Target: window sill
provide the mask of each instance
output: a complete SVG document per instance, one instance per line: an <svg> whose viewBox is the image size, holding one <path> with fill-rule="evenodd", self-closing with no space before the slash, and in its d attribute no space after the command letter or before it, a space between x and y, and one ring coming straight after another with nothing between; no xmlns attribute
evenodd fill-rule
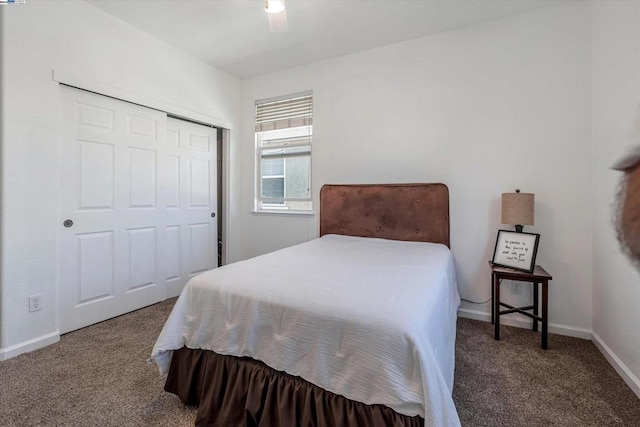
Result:
<svg viewBox="0 0 640 427"><path fill-rule="evenodd" d="M284 209L280 210L275 209L273 210L255 210L250 213L257 215L272 215L293 216L305 216L310 217L315 216L315 211L288 210Z"/></svg>

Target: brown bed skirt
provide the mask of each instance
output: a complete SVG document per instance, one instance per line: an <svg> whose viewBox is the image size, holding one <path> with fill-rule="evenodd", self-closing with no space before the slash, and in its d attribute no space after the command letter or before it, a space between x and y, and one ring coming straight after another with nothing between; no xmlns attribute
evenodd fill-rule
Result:
<svg viewBox="0 0 640 427"><path fill-rule="evenodd" d="M166 391L176 394L187 405L198 406L196 426L222 426L226 427L245 426L285 427L294 426L325 426L329 427L350 426L407 426L416 427L424 425L424 419L418 416L411 417L400 414L383 405L369 405L351 400L327 391L300 378L273 369L255 359L220 355L213 352L184 347L174 352L165 387Z"/></svg>

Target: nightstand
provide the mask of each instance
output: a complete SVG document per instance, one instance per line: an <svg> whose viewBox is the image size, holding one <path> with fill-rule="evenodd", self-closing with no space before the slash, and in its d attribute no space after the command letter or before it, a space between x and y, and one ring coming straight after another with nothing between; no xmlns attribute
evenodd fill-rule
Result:
<svg viewBox="0 0 640 427"><path fill-rule="evenodd" d="M548 347L548 282L553 278L543 267L536 265L533 272L531 273L500 267L492 265L492 321L495 325L495 340L500 340L500 316L505 314L517 312L533 319L533 323L532 330L538 332L538 322L542 322L542 348L546 350ZM500 285L503 279L516 281L531 282L533 285L533 305L520 307L514 307L508 304L500 302ZM538 298L538 284L542 285L542 313L540 317ZM506 310L500 310L500 306L508 308ZM530 309L534 313L529 313Z"/></svg>

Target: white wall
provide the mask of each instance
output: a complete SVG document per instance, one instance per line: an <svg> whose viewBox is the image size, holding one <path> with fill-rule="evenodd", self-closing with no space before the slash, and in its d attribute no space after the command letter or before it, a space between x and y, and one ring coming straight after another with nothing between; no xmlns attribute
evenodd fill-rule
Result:
<svg viewBox="0 0 640 427"><path fill-rule="evenodd" d="M593 162L593 200L594 224L593 228L594 254L593 258L594 304L593 324L594 340L639 396L640 394L640 284L640 273L621 253L612 225L614 198L622 172L610 171L609 167L627 144L638 143L640 135L632 135L632 126L640 99L640 2L602 2L593 2L593 86Z"/></svg>
<svg viewBox="0 0 640 427"><path fill-rule="evenodd" d="M553 275L550 292L550 319L555 331L588 337L591 329L592 307L592 251L590 203L590 3L577 2L312 64L245 80L242 89L241 168L244 172L241 187L241 258L246 258L318 236L318 219L251 215L253 191L253 104L255 100L310 89L314 90L313 193L317 207L319 187L327 183L445 182L451 191L451 233L461 296L474 300L486 300L490 295L490 272L488 267L500 222L500 194L517 188L536 194L536 224L524 230L541 233L538 261ZM467 315L489 318L489 307L463 304ZM530 301L530 295L521 295L522 301Z"/></svg>
<svg viewBox="0 0 640 427"><path fill-rule="evenodd" d="M57 339L57 232L61 219L57 216L58 186L59 85L51 79L53 70L88 79L140 98L155 100L173 108L209 116L232 127L237 124L240 82L200 61L109 16L83 2L75 1L56 2L31 1L24 5L3 8L2 35L3 39L2 124L2 260L0 324L0 359ZM42 293L43 310L33 313L28 313L27 296ZM232 217L230 242L236 242L235 204L230 209ZM235 131L232 131L231 158L234 163ZM238 258L233 247L230 259ZM233 175L230 190L235 192Z"/></svg>

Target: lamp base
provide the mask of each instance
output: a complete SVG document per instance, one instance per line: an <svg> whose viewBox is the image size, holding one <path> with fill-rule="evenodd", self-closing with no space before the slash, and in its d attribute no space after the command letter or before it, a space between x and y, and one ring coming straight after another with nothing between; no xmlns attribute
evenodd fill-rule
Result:
<svg viewBox="0 0 640 427"><path fill-rule="evenodd" d="M523 232L523 225L515 225L515 231L521 233Z"/></svg>

